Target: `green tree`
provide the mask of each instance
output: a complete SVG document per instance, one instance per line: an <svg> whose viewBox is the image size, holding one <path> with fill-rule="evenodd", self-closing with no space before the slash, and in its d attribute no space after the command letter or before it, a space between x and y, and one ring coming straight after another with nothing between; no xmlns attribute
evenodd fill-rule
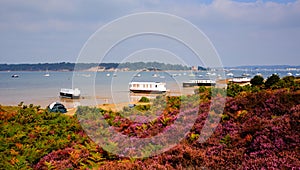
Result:
<svg viewBox="0 0 300 170"><path fill-rule="evenodd" d="M279 82L280 78L277 74L272 74L272 76L268 77L265 83L265 87L268 88L269 88L273 85L274 85Z"/></svg>
<svg viewBox="0 0 300 170"><path fill-rule="evenodd" d="M262 76L258 75L254 76L250 81L251 85L254 86L259 86L263 85L264 81L264 78Z"/></svg>

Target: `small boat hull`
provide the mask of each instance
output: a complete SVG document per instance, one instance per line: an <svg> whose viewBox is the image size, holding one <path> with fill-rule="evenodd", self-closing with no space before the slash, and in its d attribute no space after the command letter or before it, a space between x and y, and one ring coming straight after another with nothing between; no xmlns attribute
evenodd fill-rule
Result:
<svg viewBox="0 0 300 170"><path fill-rule="evenodd" d="M75 99L79 99L80 97L80 90L78 89L61 89L60 94L59 92L60 96L60 97L64 98Z"/></svg>
<svg viewBox="0 0 300 170"><path fill-rule="evenodd" d="M63 98L75 99L79 99L81 97L79 96L75 96L72 94L71 94L60 92L60 97Z"/></svg>
<svg viewBox="0 0 300 170"><path fill-rule="evenodd" d="M10 77L14 78L18 78L20 76L16 74L15 74Z"/></svg>
<svg viewBox="0 0 300 170"><path fill-rule="evenodd" d="M153 94L161 94L167 92L165 91L161 91L147 90L130 90L130 92L134 93L138 93Z"/></svg>
<svg viewBox="0 0 300 170"><path fill-rule="evenodd" d="M187 82L183 82L183 87L187 87L202 86L215 86L215 83L201 83Z"/></svg>

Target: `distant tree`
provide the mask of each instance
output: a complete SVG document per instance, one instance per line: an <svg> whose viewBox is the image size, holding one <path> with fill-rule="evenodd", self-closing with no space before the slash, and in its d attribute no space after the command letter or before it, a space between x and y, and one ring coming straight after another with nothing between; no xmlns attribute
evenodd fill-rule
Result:
<svg viewBox="0 0 300 170"><path fill-rule="evenodd" d="M276 74L272 74L272 76L268 77L265 83L265 87L268 88L269 88L273 85L274 85L280 81L280 77Z"/></svg>
<svg viewBox="0 0 300 170"><path fill-rule="evenodd" d="M264 81L264 78L262 76L258 75L254 76L250 81L251 85L254 86L259 86L263 85Z"/></svg>

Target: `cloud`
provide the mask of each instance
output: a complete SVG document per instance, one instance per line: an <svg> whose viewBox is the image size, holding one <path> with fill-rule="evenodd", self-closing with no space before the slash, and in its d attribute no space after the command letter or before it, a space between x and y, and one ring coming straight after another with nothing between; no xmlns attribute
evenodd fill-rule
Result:
<svg viewBox="0 0 300 170"><path fill-rule="evenodd" d="M10 62L2 57L5 56L27 56L30 62L30 56L74 56L66 59L70 60L75 60L76 55L80 47L94 31L105 24L120 17L137 12L153 11L170 13L184 18L190 21L206 33L216 46L225 61L225 64L231 64L231 60L236 64L242 64L248 60L239 60L241 56L253 59L253 63L264 56L272 55L272 57L277 57L277 62L288 62L280 58L283 53L287 53L290 58L291 63L300 52L295 44L300 44L300 37L299 33L300 25L300 0L279 2L274 0L270 1L255 0L251 1L217 0L192 0L188 1L160 0L147 0L143 1L135 0L113 0L107 1L91 0L87 1L75 0L71 1L67 0L57 0L47 1L29 0L25 1L15 0L2 0L0 3L0 32L2 49L0 55L0 61ZM39 40L42 42L31 44L25 42ZM58 48L68 48L73 46L73 50L62 50ZM54 49L46 49L51 45ZM20 50L10 49L13 47ZM18 58L13 59L17 62ZM263 61L267 63L267 59Z"/></svg>

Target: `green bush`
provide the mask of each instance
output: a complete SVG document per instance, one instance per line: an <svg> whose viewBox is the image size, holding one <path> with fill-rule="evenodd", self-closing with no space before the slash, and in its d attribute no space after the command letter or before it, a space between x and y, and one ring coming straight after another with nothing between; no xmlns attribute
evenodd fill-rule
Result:
<svg viewBox="0 0 300 170"><path fill-rule="evenodd" d="M280 81L280 77L276 74L272 74L272 76L268 77L265 83L265 87L267 88L271 88L271 86L272 86L279 82Z"/></svg>
<svg viewBox="0 0 300 170"><path fill-rule="evenodd" d="M250 82L252 86L260 86L264 84L264 78L262 76L258 75L254 76L250 81Z"/></svg>
<svg viewBox="0 0 300 170"><path fill-rule="evenodd" d="M44 156L53 151L64 148L74 143L87 141L87 137L79 135L82 129L76 118L57 113L50 113L46 111L41 111L39 107L31 104L29 107L18 107L17 113L9 119L0 118L2 123L0 127L0 167L6 169L25 169L30 168L40 160Z"/></svg>
<svg viewBox="0 0 300 170"><path fill-rule="evenodd" d="M146 97L143 96L139 101L139 102L143 102L147 103L150 102L150 99Z"/></svg>

